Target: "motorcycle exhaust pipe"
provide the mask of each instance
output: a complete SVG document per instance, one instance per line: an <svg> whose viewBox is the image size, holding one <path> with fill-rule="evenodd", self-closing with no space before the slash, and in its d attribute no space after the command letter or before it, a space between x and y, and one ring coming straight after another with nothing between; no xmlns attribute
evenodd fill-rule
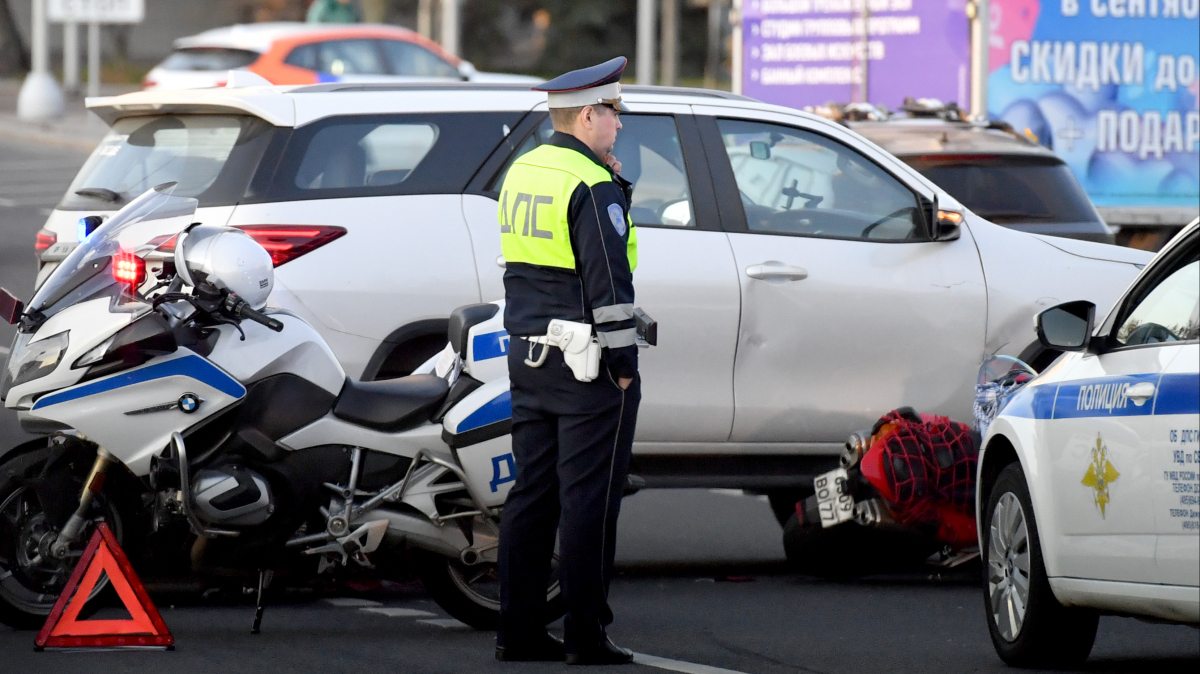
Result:
<svg viewBox="0 0 1200 674"><path fill-rule="evenodd" d="M412 514L385 509L379 509L372 512L372 517L381 517L388 520L386 539L390 545L404 545L456 559L462 559L462 555L470 550L470 545L457 527L438 527L426 519Z"/></svg>

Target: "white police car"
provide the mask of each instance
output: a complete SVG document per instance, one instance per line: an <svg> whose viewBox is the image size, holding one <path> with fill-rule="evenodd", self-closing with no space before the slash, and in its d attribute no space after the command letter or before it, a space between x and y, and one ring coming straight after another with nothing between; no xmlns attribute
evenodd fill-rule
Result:
<svg viewBox="0 0 1200 674"><path fill-rule="evenodd" d="M1091 649L1100 612L1195 624L1200 622L1200 443L1200 221L1193 221L1145 268L1098 327L1093 327L1094 304L1075 301L1048 309L1037 317L1038 338L1046 345L1067 352L1008 402L986 433L979 462L978 521L984 564L985 601L992 640L1002 660L1017 666L1067 665L1085 660Z"/></svg>

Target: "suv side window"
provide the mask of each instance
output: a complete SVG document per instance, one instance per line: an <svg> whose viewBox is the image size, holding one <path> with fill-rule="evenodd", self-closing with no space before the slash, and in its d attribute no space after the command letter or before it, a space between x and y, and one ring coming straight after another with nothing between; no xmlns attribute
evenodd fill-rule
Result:
<svg viewBox="0 0 1200 674"><path fill-rule="evenodd" d="M287 64L337 76L348 75L375 75L387 73L375 40L367 39L348 39L327 41L301 46L292 50L284 60Z"/></svg>
<svg viewBox="0 0 1200 674"><path fill-rule="evenodd" d="M678 132L674 118L668 115L647 115L624 113L620 117L623 128L618 133L612 154L622 163L621 175L634 186L630 214L636 226L695 227L692 199ZM498 192L509 167L518 157L547 142L553 130L549 117L516 150L488 186L489 191Z"/></svg>
<svg viewBox="0 0 1200 674"><path fill-rule="evenodd" d="M263 200L280 201L408 194L460 194L483 162L504 139L506 131L519 121L523 112L428 113L343 116L327 118L298 128L294 131Z"/></svg>
<svg viewBox="0 0 1200 674"><path fill-rule="evenodd" d="M749 230L753 232L885 241L922 240L924 219L921 206L913 192L869 159L847 146L815 133L776 124L719 118L717 124L737 183Z"/></svg>
<svg viewBox="0 0 1200 674"><path fill-rule="evenodd" d="M1119 326L1112 335L1117 346L1134 346L1195 340L1200 338L1200 259L1200 253L1193 244L1192 250L1180 258L1174 268L1160 277L1159 281L1140 293L1141 297L1135 299L1128 314L1119 322Z"/></svg>
<svg viewBox="0 0 1200 674"><path fill-rule="evenodd" d="M461 75L456 68L443 60L430 51L416 44L400 40L380 40L379 44L383 52L391 74L405 76L441 77L461 79Z"/></svg>

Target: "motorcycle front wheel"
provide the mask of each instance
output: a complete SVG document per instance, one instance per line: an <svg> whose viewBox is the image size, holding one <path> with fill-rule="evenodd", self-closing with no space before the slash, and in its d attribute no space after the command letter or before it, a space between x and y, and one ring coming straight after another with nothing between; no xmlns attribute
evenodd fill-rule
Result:
<svg viewBox="0 0 1200 674"><path fill-rule="evenodd" d="M40 485L52 480L64 487L57 493L67 493L74 489L72 503L58 504L61 510L73 512L91 458L81 451L78 460L56 461L48 471L45 466L55 457L56 450L46 448L19 455L0 464L0 622L17 629L37 629L45 622L99 522L106 522L121 545L129 539L130 520L117 505L111 488L104 488L94 499L84 527L65 559L54 558L48 550L56 539L60 524L52 513L48 513L37 493ZM105 577L96 586L89 598L93 598L107 586L109 580ZM94 601L88 609L95 610Z"/></svg>
<svg viewBox="0 0 1200 674"><path fill-rule="evenodd" d="M413 553L415 569L426 589L437 604L454 618L476 629L483 630L495 630L500 626L500 588L498 564L482 562L472 565L467 565L458 560L432 553L422 551ZM565 601L557 575L558 557L554 556L550 581L548 586L545 622L550 624L566 613Z"/></svg>

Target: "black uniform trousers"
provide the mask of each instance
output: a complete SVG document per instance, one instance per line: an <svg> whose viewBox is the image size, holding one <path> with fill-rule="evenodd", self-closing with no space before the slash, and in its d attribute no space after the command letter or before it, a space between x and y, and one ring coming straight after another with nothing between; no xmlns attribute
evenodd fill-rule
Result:
<svg viewBox="0 0 1200 674"><path fill-rule="evenodd" d="M599 378L586 384L575 379L558 348L551 348L543 367L532 368L524 364L529 343L514 336L509 352L514 452L517 479L507 497L502 516L499 555L501 583L501 624L497 645L512 644L534 634L543 633L547 620L546 604L556 532L559 536L559 576L567 607L564 638L569 653L595 644L613 618L607 599L615 551L616 522L628 472L640 393L640 378L622 391L602 361Z"/></svg>

